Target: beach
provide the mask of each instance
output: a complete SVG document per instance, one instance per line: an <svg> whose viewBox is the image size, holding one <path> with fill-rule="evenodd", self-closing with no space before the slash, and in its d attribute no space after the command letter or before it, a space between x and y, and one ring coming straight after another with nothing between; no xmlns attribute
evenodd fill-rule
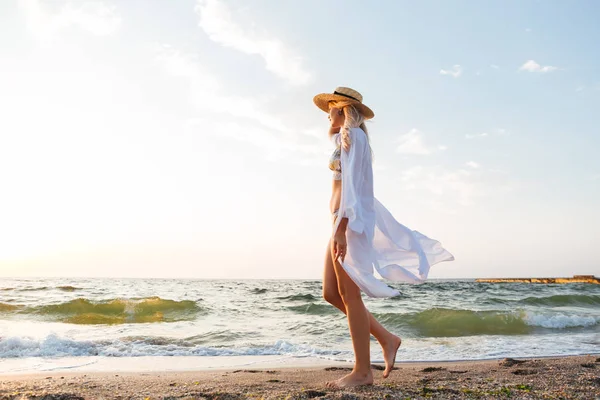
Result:
<svg viewBox="0 0 600 400"><path fill-rule="evenodd" d="M600 399L600 285L579 284L539 284L534 292L528 283L481 283L470 280L431 280L422 285L394 284L402 295L387 299L363 298L367 307L386 328L403 339L397 355L397 368L388 379L382 379L382 352L374 337L370 347L375 381L372 387L338 390L328 389L324 382L345 376L353 364L354 356L345 315L323 300L321 280L201 280L177 279L17 278L0 280L0 399L246 399L320 399L519 398Z"/></svg>
<svg viewBox="0 0 600 400"><path fill-rule="evenodd" d="M503 358L498 360L398 363L389 378L382 379L382 365L373 365L374 385L355 388L335 389L325 388L324 381L336 379L348 373L353 364L334 363L311 366L290 364L273 368L267 366L235 369L163 371L159 362L147 367L154 370L138 371L58 371L0 375L0 399L224 399L441 399L502 398L531 399L600 399L600 355L576 356L520 359Z"/></svg>

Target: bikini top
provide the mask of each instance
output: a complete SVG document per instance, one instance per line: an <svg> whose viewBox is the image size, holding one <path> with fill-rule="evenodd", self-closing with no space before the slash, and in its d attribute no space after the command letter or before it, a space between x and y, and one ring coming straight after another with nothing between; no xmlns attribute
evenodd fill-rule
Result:
<svg viewBox="0 0 600 400"><path fill-rule="evenodd" d="M340 161L341 154L340 137L340 133L335 133L331 138L332 142L336 145L336 147L331 156L329 160L329 168L334 172L333 176L335 180L341 180L341 159Z"/></svg>

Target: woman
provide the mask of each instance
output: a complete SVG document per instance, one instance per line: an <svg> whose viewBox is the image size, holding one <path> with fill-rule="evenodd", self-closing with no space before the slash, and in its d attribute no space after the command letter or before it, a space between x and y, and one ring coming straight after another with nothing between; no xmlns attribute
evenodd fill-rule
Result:
<svg viewBox="0 0 600 400"><path fill-rule="evenodd" d="M330 169L334 170L333 189L330 205L333 221L332 236L328 242L324 272L323 295L326 300L346 314L355 355L355 364L351 373L335 381L327 382L328 387L348 387L373 384L370 360L370 333L374 335L382 347L385 363L384 378L388 377L394 365L397 351L402 339L388 331L368 312L362 301L361 290L371 297L390 297L400 294L373 275L373 266L383 278L398 282L421 283L427 278L430 266L442 261L454 261L454 256L444 249L439 242L410 229L396 221L388 210L373 195L372 155L364 121L374 116L373 111L362 103L362 95L351 88L339 87L332 93L323 93L314 97L313 102L322 110L329 114L330 125L329 136L337 146L330 160Z"/></svg>

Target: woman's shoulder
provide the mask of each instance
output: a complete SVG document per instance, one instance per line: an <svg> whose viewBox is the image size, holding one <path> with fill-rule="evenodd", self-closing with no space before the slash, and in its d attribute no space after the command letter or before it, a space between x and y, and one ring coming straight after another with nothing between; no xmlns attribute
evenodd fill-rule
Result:
<svg viewBox="0 0 600 400"><path fill-rule="evenodd" d="M367 136L363 129L359 127L353 127L349 129L349 130L353 139L361 141L365 140L366 141Z"/></svg>
<svg viewBox="0 0 600 400"><path fill-rule="evenodd" d="M351 131L354 133L365 135L366 135L365 131L360 127L351 127L350 130Z"/></svg>

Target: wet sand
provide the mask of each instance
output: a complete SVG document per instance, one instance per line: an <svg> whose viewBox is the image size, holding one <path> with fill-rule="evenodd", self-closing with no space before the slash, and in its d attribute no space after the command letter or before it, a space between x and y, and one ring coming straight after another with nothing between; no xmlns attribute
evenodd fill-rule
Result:
<svg viewBox="0 0 600 400"><path fill-rule="evenodd" d="M88 399L315 399L474 399L502 398L521 399L600 399L600 357L596 355L568 357L420 363L399 363L388 379L383 379L381 365L373 365L374 385L348 389L328 389L323 382L336 379L348 373L352 365L287 367L273 369L266 368L160 372L160 364L155 365L153 372L124 372L120 371L102 372L44 372L22 375L0 375L0 399L30 399L65 400Z"/></svg>

